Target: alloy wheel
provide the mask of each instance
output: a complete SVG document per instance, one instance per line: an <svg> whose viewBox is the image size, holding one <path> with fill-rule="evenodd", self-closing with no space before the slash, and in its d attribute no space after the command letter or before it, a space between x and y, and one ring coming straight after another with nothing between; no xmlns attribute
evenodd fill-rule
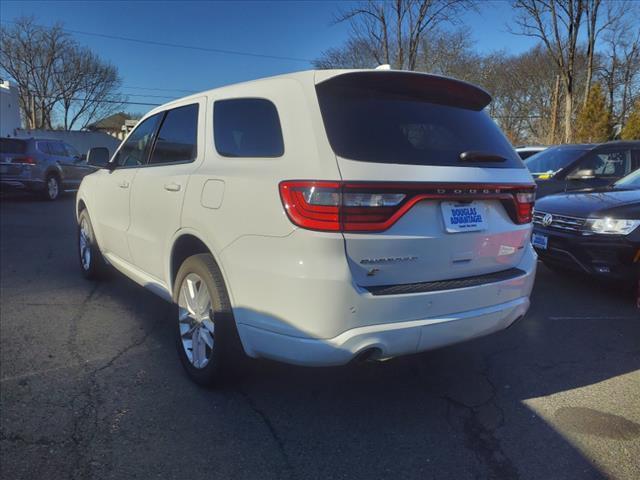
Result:
<svg viewBox="0 0 640 480"><path fill-rule="evenodd" d="M81 263L84 270L87 271L90 269L91 263L91 245L89 233L89 229L86 218L82 218L80 226L79 239L79 248Z"/></svg>
<svg viewBox="0 0 640 480"><path fill-rule="evenodd" d="M200 369L205 367L210 361L213 355L215 326L213 315L211 298L207 286L201 277L194 273L190 273L184 279L180 287L178 302L180 337L183 348L190 363L196 368Z"/></svg>
<svg viewBox="0 0 640 480"><path fill-rule="evenodd" d="M49 198L53 200L57 198L59 194L59 187L58 180L53 176L52 176L48 179L47 184L47 191Z"/></svg>

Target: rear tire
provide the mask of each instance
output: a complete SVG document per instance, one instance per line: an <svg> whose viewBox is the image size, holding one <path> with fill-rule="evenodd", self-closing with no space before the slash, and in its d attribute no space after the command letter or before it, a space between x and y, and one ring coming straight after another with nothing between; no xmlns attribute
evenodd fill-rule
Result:
<svg viewBox="0 0 640 480"><path fill-rule="evenodd" d="M62 188L60 180L57 175L52 173L46 176L44 188L41 193L44 200L53 201L57 200L62 192Z"/></svg>
<svg viewBox="0 0 640 480"><path fill-rule="evenodd" d="M240 373L246 358L241 345L223 277L212 256L208 254L198 254L187 258L180 267L174 283L173 299L175 304L176 332L176 344L181 363L190 377L195 383L205 386L219 384Z"/></svg>
<svg viewBox="0 0 640 480"><path fill-rule="evenodd" d="M78 219L77 234L78 255L81 272L86 279L93 280L104 277L107 269L106 263L101 253L96 240L89 215L86 209L81 211Z"/></svg>

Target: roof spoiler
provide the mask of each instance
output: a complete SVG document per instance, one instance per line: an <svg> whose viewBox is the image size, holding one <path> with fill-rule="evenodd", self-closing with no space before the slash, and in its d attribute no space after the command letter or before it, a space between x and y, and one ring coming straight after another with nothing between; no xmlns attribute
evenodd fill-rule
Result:
<svg viewBox="0 0 640 480"><path fill-rule="evenodd" d="M466 82L446 77L415 72L379 70L375 71L358 71L342 73L317 83L318 90L331 91L348 91L349 95L383 93L387 96L396 96L400 99L411 99L480 111L492 101L491 96L484 89Z"/></svg>

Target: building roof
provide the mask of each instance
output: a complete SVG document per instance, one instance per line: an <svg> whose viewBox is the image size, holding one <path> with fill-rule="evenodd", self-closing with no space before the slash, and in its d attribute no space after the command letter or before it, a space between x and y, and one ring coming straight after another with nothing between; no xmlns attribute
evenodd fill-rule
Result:
<svg viewBox="0 0 640 480"><path fill-rule="evenodd" d="M123 112L120 112L104 118L85 127L90 130L120 130L127 120L131 119L130 115Z"/></svg>

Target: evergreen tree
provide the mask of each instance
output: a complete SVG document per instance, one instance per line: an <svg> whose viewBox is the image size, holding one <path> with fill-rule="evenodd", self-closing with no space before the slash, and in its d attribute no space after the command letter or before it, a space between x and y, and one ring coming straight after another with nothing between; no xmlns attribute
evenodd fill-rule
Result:
<svg viewBox="0 0 640 480"><path fill-rule="evenodd" d="M579 142L594 143L603 142L611 139L612 130L610 113L606 103L606 99L600 84L596 83L591 88L587 102L578 115L576 123L575 140Z"/></svg>
<svg viewBox="0 0 640 480"><path fill-rule="evenodd" d="M629 115L626 122L621 134L621 138L625 140L640 140L640 98L638 98L635 103L634 106Z"/></svg>

